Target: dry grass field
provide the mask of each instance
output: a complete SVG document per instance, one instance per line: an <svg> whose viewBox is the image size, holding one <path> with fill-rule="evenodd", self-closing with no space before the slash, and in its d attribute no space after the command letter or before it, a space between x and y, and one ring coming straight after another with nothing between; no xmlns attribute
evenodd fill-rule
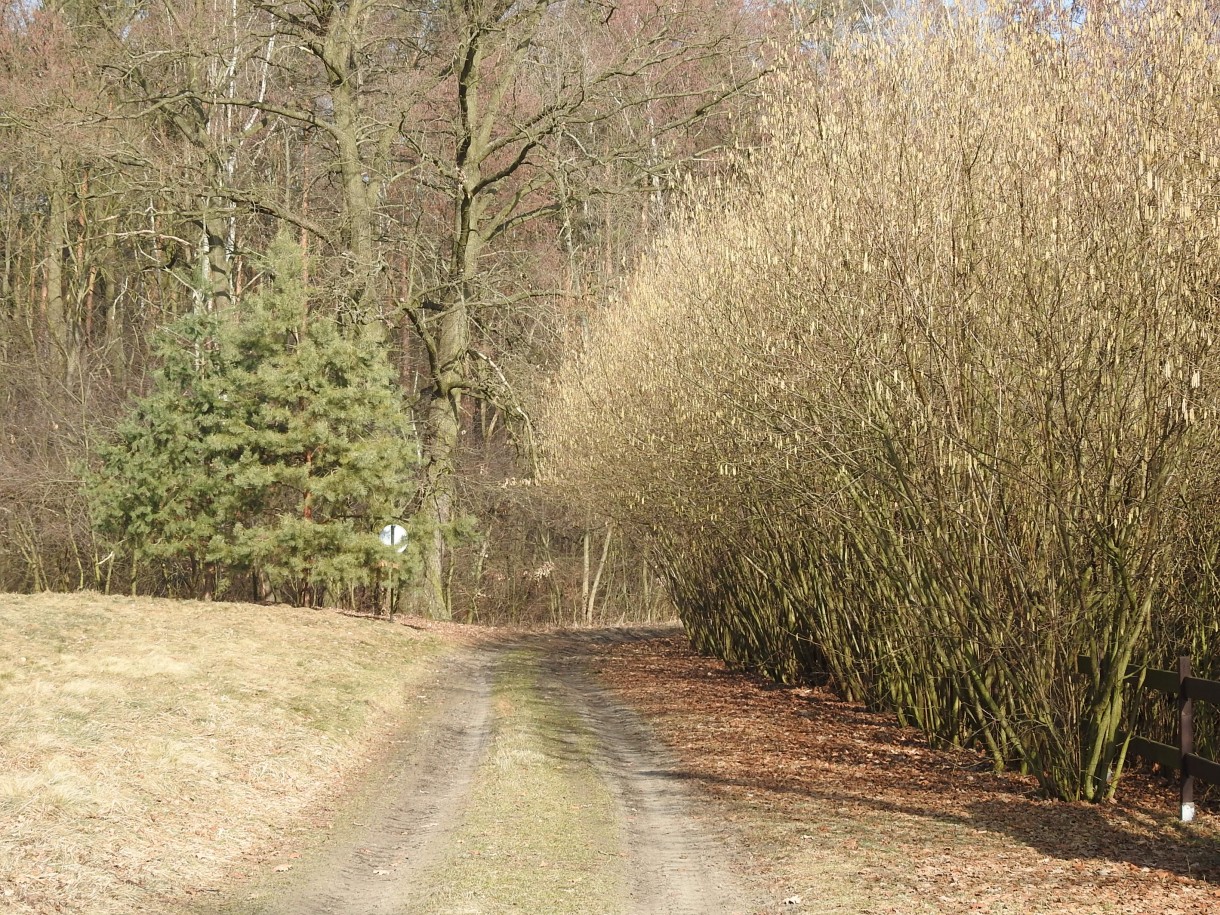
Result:
<svg viewBox="0 0 1220 915"><path fill-rule="evenodd" d="M329 796L354 772L389 727L402 720L415 694L411 685L445 643L417 630L314 610L105 597L89 594L0 595L0 909L20 913L119 913L175 911L174 899L220 884L246 853L265 846Z"/></svg>

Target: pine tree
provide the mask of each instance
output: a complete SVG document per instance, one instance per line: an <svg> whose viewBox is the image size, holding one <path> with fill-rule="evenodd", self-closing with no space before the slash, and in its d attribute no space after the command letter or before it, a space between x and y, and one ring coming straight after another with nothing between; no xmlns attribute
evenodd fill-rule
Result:
<svg viewBox="0 0 1220 915"><path fill-rule="evenodd" d="M268 257L269 275L258 291L224 316L194 315L165 333L159 349L162 362L151 392L140 401L102 456L102 468L93 485L95 519L101 530L130 548L134 562L156 561L164 568L177 564L196 593L210 594L213 580L231 586L239 574L267 586L274 597L308 605L369 580L387 565L400 571L405 559L384 549L376 534L384 524L401 517L414 489L415 444L381 339L370 326L340 326L333 317L311 310L298 248L284 236L274 243Z"/></svg>

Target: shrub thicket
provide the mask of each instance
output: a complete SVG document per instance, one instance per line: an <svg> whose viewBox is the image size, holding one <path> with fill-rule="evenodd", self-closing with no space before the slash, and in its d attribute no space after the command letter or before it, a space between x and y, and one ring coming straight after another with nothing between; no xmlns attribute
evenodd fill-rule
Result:
<svg viewBox="0 0 1220 915"><path fill-rule="evenodd" d="M843 42L815 69L776 86L767 116L768 145L742 162L732 182L692 190L690 209L635 278L624 303L607 311L587 350L560 377L547 430L551 472L594 508L651 537L687 627L700 647L780 679L827 675L847 694L890 709L939 740L980 744L1002 765L1018 765L1060 797L1097 799L1112 792L1122 760L1123 672L1129 662L1163 661L1184 646L1216 659L1217 448L1215 339L1220 298L1220 115L1216 25L1202 5L1152 2L1135 11L1091 12L1083 22L1035 20L1028 13L898 18L887 34ZM1073 672L1080 653L1098 661L1091 677Z"/></svg>

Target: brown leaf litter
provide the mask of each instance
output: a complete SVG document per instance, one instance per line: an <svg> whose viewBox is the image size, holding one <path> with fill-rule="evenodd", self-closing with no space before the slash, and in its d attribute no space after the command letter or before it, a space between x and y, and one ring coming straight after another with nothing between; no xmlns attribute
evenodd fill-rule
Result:
<svg viewBox="0 0 1220 915"><path fill-rule="evenodd" d="M679 760L685 775L711 791L722 814L786 897L800 890L807 907L835 912L1190 913L1220 913L1220 851L1216 816L1205 808L1192 826L1178 824L1176 786L1166 779L1135 771L1125 777L1116 804L1067 803L1041 799L1031 778L993 772L982 754L958 749L931 749L920 733L820 688L785 688L748 675L727 671L720 662L696 655L682 637L610 645L601 661L603 680L646 716Z"/></svg>

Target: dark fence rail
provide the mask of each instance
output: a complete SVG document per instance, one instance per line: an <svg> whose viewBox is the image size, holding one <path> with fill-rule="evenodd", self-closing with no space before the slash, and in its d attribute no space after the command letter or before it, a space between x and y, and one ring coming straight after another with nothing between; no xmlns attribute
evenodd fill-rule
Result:
<svg viewBox="0 0 1220 915"><path fill-rule="evenodd" d="M1178 671L1128 666L1126 678L1137 682L1142 689L1162 693L1176 698L1178 706L1178 745L1174 746L1135 735L1119 734L1119 740L1127 740L1127 754L1137 756L1180 774L1181 820L1190 823L1195 817L1194 784L1196 778L1220 786L1220 763L1194 754L1193 701L1204 701L1220 706L1220 682L1192 676L1191 659L1187 656L1181 656ZM1078 663L1079 672L1088 674L1094 672L1094 661L1086 656L1079 656Z"/></svg>

